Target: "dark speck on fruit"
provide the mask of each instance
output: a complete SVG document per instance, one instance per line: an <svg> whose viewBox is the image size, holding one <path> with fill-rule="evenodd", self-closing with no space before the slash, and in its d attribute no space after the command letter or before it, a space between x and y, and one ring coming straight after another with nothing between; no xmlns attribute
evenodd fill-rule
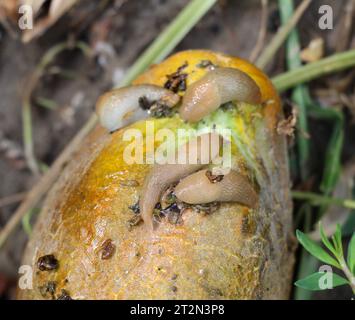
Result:
<svg viewBox="0 0 355 320"><path fill-rule="evenodd" d="M116 247L112 241L111 239L106 239L102 245L101 250L102 248L101 254L101 258L102 260L106 260L110 259L113 255L115 251Z"/></svg>
<svg viewBox="0 0 355 320"><path fill-rule="evenodd" d="M70 296L68 292L66 290L62 289L61 292L61 293L57 298L57 300L73 300Z"/></svg>
<svg viewBox="0 0 355 320"><path fill-rule="evenodd" d="M37 262L38 269L41 271L48 271L57 270L59 266L59 262L58 261L53 254L48 254L50 255L46 255L39 258Z"/></svg>

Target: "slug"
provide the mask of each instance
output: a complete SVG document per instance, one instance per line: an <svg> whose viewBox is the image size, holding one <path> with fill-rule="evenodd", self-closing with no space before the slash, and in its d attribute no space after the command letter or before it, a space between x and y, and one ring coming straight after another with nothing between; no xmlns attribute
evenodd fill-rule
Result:
<svg viewBox="0 0 355 320"><path fill-rule="evenodd" d="M194 173L181 180L175 188L174 193L179 200L190 204L201 204L213 202L237 202L252 208L256 207L258 200L257 194L251 184L246 177L238 173L234 170L232 170L220 180L214 182L209 179L208 174L208 170L201 170Z"/></svg>
<svg viewBox="0 0 355 320"><path fill-rule="evenodd" d="M180 98L178 95L164 88L154 85L147 85L137 85L128 87L124 87L112 90L102 95L98 100L96 105L96 109L101 125L111 132L121 128L130 124L148 117L148 113L139 106L139 99L145 97L150 101L157 101L159 100L169 107L173 107L179 102Z"/></svg>
<svg viewBox="0 0 355 320"><path fill-rule="evenodd" d="M148 228L153 229L153 223L152 218L154 207L159 201L162 194L170 185L182 178L198 170L210 162L219 155L219 148L222 139L221 136L215 133L207 133L192 139L178 149L176 160L176 164L162 164L164 165L155 164L146 178L142 189L139 204L140 211L143 221L147 224ZM205 141L211 141L207 145Z"/></svg>
<svg viewBox="0 0 355 320"><path fill-rule="evenodd" d="M186 121L191 122L197 122L207 115L220 107L224 103L231 101L241 101L253 104L261 104L261 93L259 87L251 77L245 73L237 69L231 68L218 68L211 71L199 80L189 86L183 98L182 104L179 110L180 117Z"/></svg>

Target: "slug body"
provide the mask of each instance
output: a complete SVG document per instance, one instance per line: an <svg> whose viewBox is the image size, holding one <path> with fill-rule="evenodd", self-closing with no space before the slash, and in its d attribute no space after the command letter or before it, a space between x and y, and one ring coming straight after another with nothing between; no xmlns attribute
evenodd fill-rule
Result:
<svg viewBox="0 0 355 320"><path fill-rule="evenodd" d="M197 122L207 115L220 107L224 103L231 101L241 101L253 104L261 104L261 95L259 87L252 78L245 73L237 69L231 68L218 68L211 71L199 80L192 84L187 90L184 96L182 104L179 111L182 119L189 122Z"/></svg>
<svg viewBox="0 0 355 320"><path fill-rule="evenodd" d="M150 101L161 101L169 107L172 107L178 103L180 99L179 96L168 90L158 86L146 84L148 85L139 85L115 89L104 94L100 97L96 105L96 109L101 125L111 132L121 128L137 121L147 118L149 115L147 111L140 108L139 101L140 98L144 97Z"/></svg>
<svg viewBox="0 0 355 320"><path fill-rule="evenodd" d="M174 192L177 198L182 201L191 204L203 204L217 201L220 202L237 202L252 208L255 208L258 201L258 196L247 178L233 170L230 171L227 175L223 176L221 181L212 182L207 176L208 170L201 170L192 174L181 180L176 187Z"/></svg>
<svg viewBox="0 0 355 320"><path fill-rule="evenodd" d="M152 169L146 178L141 192L141 196L139 204L141 215L148 228L152 229L152 216L155 205L158 203L162 194L168 186L194 172L198 170L218 156L221 139L219 135L214 133L207 133L190 140L189 142L179 148L177 155L176 164L154 165Z"/></svg>

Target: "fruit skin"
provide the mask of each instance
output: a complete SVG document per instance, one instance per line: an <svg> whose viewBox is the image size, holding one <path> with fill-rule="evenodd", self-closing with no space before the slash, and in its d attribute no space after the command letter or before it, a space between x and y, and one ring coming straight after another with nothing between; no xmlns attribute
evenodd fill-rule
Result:
<svg viewBox="0 0 355 320"><path fill-rule="evenodd" d="M269 102L261 109L258 122L248 119L251 128L239 126L244 120L237 117L247 117L239 114L235 119L241 136L247 128L252 138L244 138L245 147L252 152L253 163L242 159L241 163L260 169L258 181L260 206L258 210L251 210L236 203L221 204L218 210L208 215L203 215L191 210L184 212L182 225L174 225L163 219L153 236L146 232L143 224L128 229L127 222L135 215L127 208L136 202L145 176L149 169L149 165L127 165L121 157L126 144L122 141L123 129L110 134L99 126L87 137L82 146L64 170L61 176L48 195L24 254L23 263L33 266L33 290L18 290L18 299L58 298L63 288L73 299L287 299L290 293L295 250L292 226L292 209L289 190L289 177L285 137L276 133L277 122L282 118L280 101L270 81L260 70L243 60L210 51L191 50L178 53L150 69L136 79L134 83L149 83L163 86L167 80L166 75L173 73L187 61L188 65L183 71L187 73L187 86L204 75L209 69L196 67L203 60L209 60L215 65L237 68L249 74L259 84L263 99ZM38 258L52 253L60 263L58 269L50 271L39 271L36 264ZM156 128L166 127L175 129L186 126L182 121L175 117L154 120ZM103 245L109 241L115 252L109 252L109 259L102 259ZM52 296L44 289L52 281L56 282L55 292ZM130 127L145 130L144 121Z"/></svg>

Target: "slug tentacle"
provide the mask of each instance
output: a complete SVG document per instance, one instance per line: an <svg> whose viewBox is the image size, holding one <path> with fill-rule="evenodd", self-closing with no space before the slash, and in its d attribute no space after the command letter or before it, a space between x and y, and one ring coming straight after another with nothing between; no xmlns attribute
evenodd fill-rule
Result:
<svg viewBox="0 0 355 320"><path fill-rule="evenodd" d="M191 85L187 90L183 98L182 106L180 107L179 111L181 118L189 122L197 122L210 113L217 109L224 103L231 101L241 101L253 104L261 104L261 93L259 87L251 77L245 73L237 69L231 68L218 68L209 72L202 78Z"/></svg>
<svg viewBox="0 0 355 320"><path fill-rule="evenodd" d="M179 200L190 204L201 204L213 202L237 202L252 208L256 206L258 201L258 197L253 187L246 177L232 170L221 179L212 182L207 170L201 170L194 173L181 180L175 188L174 193Z"/></svg>
<svg viewBox="0 0 355 320"><path fill-rule="evenodd" d="M198 170L209 163L219 155L219 148L222 139L221 136L215 133L206 133L191 140L181 147L179 149L176 156L176 164L172 164L154 165L152 169L145 179L141 194L139 205L142 218L149 228L153 228L152 216L155 206L159 201L162 194L170 185L182 178Z"/></svg>
<svg viewBox="0 0 355 320"><path fill-rule="evenodd" d="M179 101L181 97L166 89L158 86L146 84L148 85L137 85L128 87L124 87L112 90L102 95L98 100L96 105L96 109L101 125L106 128L111 132L128 125L136 121L144 119L148 117L148 113L139 106L139 99L144 97L151 101L160 101L170 107L175 106Z"/></svg>

